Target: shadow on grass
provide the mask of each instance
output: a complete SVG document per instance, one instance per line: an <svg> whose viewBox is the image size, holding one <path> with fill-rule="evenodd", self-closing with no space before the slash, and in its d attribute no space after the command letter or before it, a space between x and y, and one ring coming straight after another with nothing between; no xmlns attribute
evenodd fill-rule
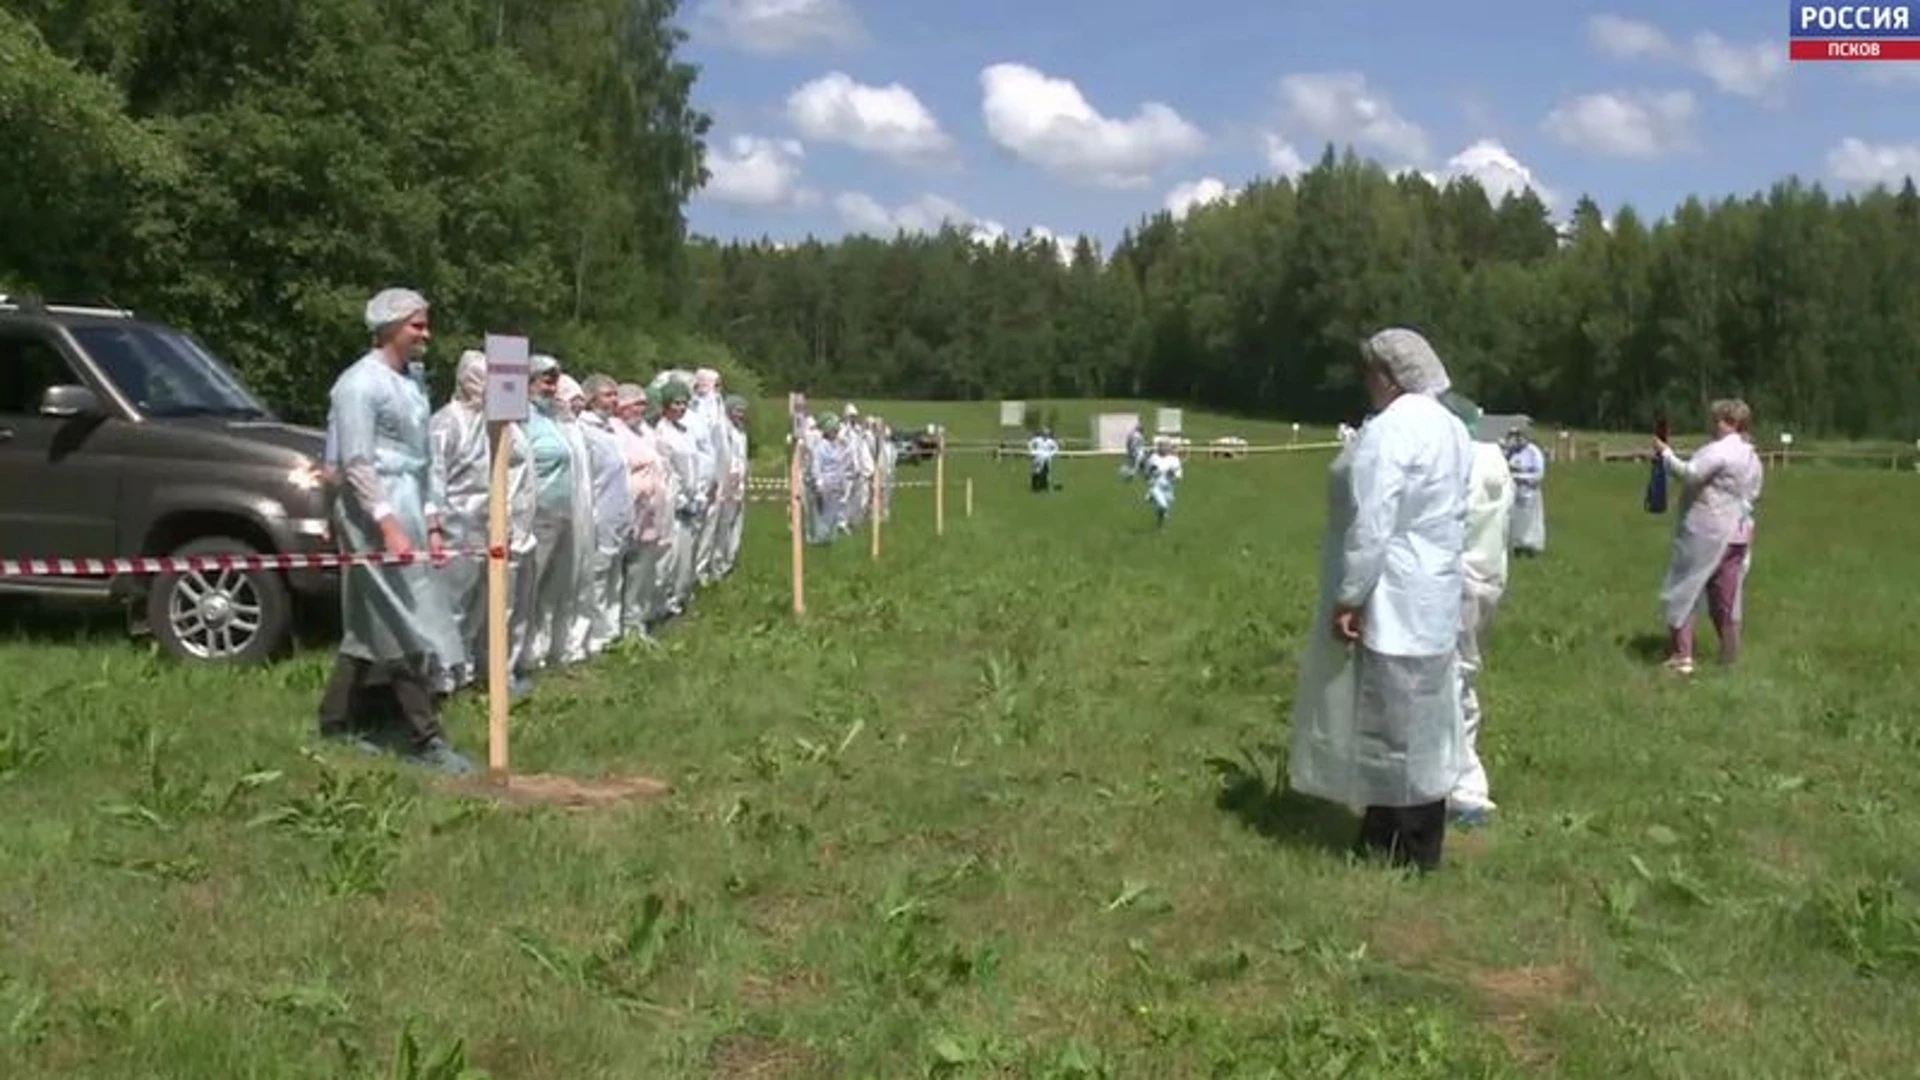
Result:
<svg viewBox="0 0 1920 1080"><path fill-rule="evenodd" d="M1666 658L1670 644L1667 636L1655 633L1640 633L1624 638L1622 644L1626 653L1635 659L1649 663L1659 663Z"/></svg>
<svg viewBox="0 0 1920 1080"><path fill-rule="evenodd" d="M1296 846L1319 849L1338 854L1350 853L1359 822L1347 809L1288 790L1286 783L1286 752L1272 745L1259 748L1275 763L1270 771L1252 751L1243 751L1240 760L1221 757L1208 758L1206 765L1216 773L1221 786L1215 806L1237 818L1248 828L1267 839Z"/></svg>

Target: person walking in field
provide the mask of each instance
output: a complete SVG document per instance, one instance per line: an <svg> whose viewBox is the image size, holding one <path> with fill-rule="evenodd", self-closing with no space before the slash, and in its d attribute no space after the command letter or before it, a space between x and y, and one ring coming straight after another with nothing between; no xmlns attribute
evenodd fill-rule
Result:
<svg viewBox="0 0 1920 1080"><path fill-rule="evenodd" d="M1721 664L1736 663L1740 649L1744 585L1750 566L1756 507L1764 481L1763 465L1749 438L1752 411L1743 400L1727 399L1714 402L1709 411L1714 440L1689 459L1682 459L1664 440L1654 440L1654 451L1681 485L1676 528L1660 597L1671 644L1666 666L1678 674L1691 675L1694 669L1694 632L1696 609L1704 599L1719 639Z"/></svg>
<svg viewBox="0 0 1920 1080"><path fill-rule="evenodd" d="M1052 464L1060 449L1050 429L1042 428L1033 436L1028 445L1031 467L1030 490L1035 493L1050 492L1053 488L1051 474Z"/></svg>
<svg viewBox="0 0 1920 1080"><path fill-rule="evenodd" d="M1526 430L1517 428L1509 433L1507 458L1515 487L1515 502L1511 522L1511 547L1514 552L1527 557L1537 556L1545 552L1546 536L1543 488L1547 465L1544 453Z"/></svg>
<svg viewBox="0 0 1920 1080"><path fill-rule="evenodd" d="M1458 651L1459 680L1463 731L1462 764L1459 778L1448 798L1449 810L1456 820L1468 825L1483 824L1497 807L1491 798L1488 777L1476 744L1483 716L1477 683L1491 622L1504 593L1508 577L1508 538L1515 488L1506 457L1497 445L1478 441L1483 411L1469 399L1450 393L1442 399L1463 423L1472 441L1463 565L1462 617Z"/></svg>
<svg viewBox="0 0 1920 1080"><path fill-rule="evenodd" d="M1330 465L1327 524L1322 543L1321 590L1294 697L1290 785L1302 794L1365 809L1355 851L1432 871L1441 861L1449 797L1461 777L1464 737L1458 669L1471 445L1463 425L1436 399L1451 386L1445 367L1427 340L1411 330L1395 328L1376 333L1360 346L1362 377L1375 414Z"/></svg>
<svg viewBox="0 0 1920 1080"><path fill-rule="evenodd" d="M1162 436L1156 442L1155 452L1144 460L1142 468L1148 481L1146 500L1153 508L1157 527L1164 528L1170 515L1175 498L1175 487L1183 477L1183 465L1172 437Z"/></svg>

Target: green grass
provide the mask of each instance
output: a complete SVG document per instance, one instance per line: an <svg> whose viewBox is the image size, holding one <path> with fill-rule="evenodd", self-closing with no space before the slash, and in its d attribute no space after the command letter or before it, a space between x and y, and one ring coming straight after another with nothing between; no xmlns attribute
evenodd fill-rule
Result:
<svg viewBox="0 0 1920 1080"><path fill-rule="evenodd" d="M1909 475L1804 468L1771 476L1752 582L1747 664L1678 684L1648 658L1668 521L1639 511L1639 470L1576 464L1550 479L1550 557L1521 564L1490 643L1485 748L1503 814L1494 828L1452 838L1447 869L1422 881L1345 860L1350 820L1276 797L1290 687L1314 589L1325 456L1194 464L1166 534L1106 461L1066 462L1061 493L1030 497L1019 465L963 459L952 474L977 480L973 519L952 493L946 537L932 536L930 492L906 490L879 565L860 539L811 556L807 620L787 614L786 538L769 506L755 505L744 567L654 654L614 655L545 684L515 715L515 762L532 770L665 775L678 789L665 803L582 812L504 807L443 792L409 769L347 757L303 758L326 658L316 654L255 674L196 672L154 660L106 624L37 624L0 645L0 1076L15 1077L385 1077L403 1029L430 1059L454 1050L497 1077L1476 1077L1882 1077L1908 1074L1920 1051L1920 837L1913 575L1902 569L1920 518ZM483 712L468 701L451 714L458 743L482 751Z"/></svg>

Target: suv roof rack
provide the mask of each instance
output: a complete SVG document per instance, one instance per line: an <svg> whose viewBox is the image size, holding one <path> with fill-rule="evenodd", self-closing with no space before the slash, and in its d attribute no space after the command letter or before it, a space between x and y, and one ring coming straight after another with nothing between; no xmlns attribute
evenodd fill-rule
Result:
<svg viewBox="0 0 1920 1080"><path fill-rule="evenodd" d="M0 293L0 310L40 314L41 313L131 319L135 317L135 313L128 309L89 305L47 304L37 296Z"/></svg>

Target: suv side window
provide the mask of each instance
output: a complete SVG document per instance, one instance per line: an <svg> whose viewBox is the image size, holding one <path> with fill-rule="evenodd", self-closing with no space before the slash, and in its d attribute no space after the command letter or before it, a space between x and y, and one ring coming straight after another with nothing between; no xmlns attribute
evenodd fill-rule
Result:
<svg viewBox="0 0 1920 1080"><path fill-rule="evenodd" d="M80 382L60 350L42 334L20 328L0 327L0 415L37 415L44 392L52 386L76 384Z"/></svg>

